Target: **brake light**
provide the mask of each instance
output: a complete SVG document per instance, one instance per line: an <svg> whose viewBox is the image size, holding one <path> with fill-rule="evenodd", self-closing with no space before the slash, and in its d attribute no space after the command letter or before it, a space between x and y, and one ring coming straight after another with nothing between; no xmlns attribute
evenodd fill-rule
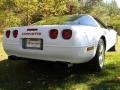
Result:
<svg viewBox="0 0 120 90"><path fill-rule="evenodd" d="M52 39L56 39L58 36L58 30L56 29L51 29L49 33L50 38Z"/></svg>
<svg viewBox="0 0 120 90"><path fill-rule="evenodd" d="M64 40L65 38L67 40L71 38L72 36L72 30L68 29L64 29L62 32L62 36Z"/></svg>
<svg viewBox="0 0 120 90"><path fill-rule="evenodd" d="M10 36L10 30L6 31L6 37L9 38Z"/></svg>
<svg viewBox="0 0 120 90"><path fill-rule="evenodd" d="M13 37L16 38L17 38L18 34L18 30L14 30L13 33Z"/></svg>

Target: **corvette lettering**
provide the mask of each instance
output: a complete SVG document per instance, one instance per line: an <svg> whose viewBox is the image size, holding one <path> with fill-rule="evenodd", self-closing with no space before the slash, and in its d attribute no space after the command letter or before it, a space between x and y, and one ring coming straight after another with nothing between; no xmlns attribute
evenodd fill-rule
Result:
<svg viewBox="0 0 120 90"><path fill-rule="evenodd" d="M41 35L41 33L39 32L35 32L37 33L22 33L22 35Z"/></svg>

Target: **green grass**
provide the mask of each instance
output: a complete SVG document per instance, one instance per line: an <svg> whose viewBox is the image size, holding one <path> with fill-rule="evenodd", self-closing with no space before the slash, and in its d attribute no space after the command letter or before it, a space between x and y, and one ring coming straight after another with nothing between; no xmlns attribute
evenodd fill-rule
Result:
<svg viewBox="0 0 120 90"><path fill-rule="evenodd" d="M0 36L0 60L6 59L7 57L7 56L3 49L2 45L1 41L2 43L2 36Z"/></svg>
<svg viewBox="0 0 120 90"><path fill-rule="evenodd" d="M55 65L57 64L50 63L38 62L34 64L31 64L27 61L21 60L15 61L11 61L5 58L7 58L7 57L4 52L2 46L1 39L0 42L0 54L1 58L0 65L0 90L120 90L120 38L119 36L118 47L117 52L108 52L106 53L106 57L105 70L99 73L96 73L90 72L88 68L85 68L88 66L79 65L78 67L77 65L72 67L71 69L71 73L70 74L66 74L63 69L60 65L55 68L56 67Z"/></svg>

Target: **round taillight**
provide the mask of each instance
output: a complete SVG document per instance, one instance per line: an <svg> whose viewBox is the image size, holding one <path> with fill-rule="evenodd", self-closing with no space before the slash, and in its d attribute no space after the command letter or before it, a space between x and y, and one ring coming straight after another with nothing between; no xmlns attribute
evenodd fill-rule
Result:
<svg viewBox="0 0 120 90"><path fill-rule="evenodd" d="M10 36L10 30L6 31L6 37L9 38Z"/></svg>
<svg viewBox="0 0 120 90"><path fill-rule="evenodd" d="M50 38L52 39L56 39L58 36L58 30L56 29L51 29L49 33Z"/></svg>
<svg viewBox="0 0 120 90"><path fill-rule="evenodd" d="M17 38L18 34L18 30L14 30L13 33L13 37L16 38Z"/></svg>
<svg viewBox="0 0 120 90"><path fill-rule="evenodd" d="M72 30L68 29L64 29L62 32L62 35L63 39L67 39L66 40L71 38L72 36Z"/></svg>

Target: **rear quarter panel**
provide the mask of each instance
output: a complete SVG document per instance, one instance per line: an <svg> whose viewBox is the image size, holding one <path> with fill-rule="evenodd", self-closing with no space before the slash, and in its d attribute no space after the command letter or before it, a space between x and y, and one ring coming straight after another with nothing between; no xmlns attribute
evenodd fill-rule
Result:
<svg viewBox="0 0 120 90"><path fill-rule="evenodd" d="M76 34L75 35L75 39L76 39L78 43L75 43L81 46L86 46L93 45L93 44L97 45L100 38L104 33L105 32L101 29L97 27L85 26L74 26L73 29L75 30Z"/></svg>

